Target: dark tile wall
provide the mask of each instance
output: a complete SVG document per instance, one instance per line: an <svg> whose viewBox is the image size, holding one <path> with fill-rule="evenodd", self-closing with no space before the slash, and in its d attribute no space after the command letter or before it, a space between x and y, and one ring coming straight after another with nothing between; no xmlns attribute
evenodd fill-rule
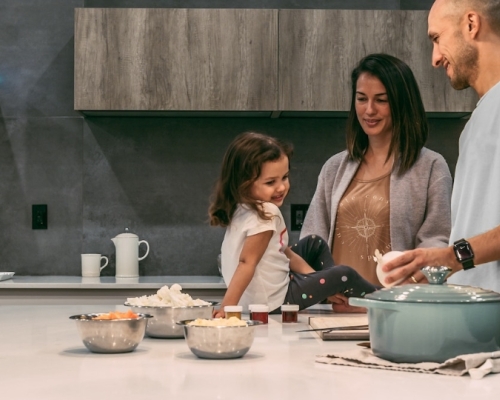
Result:
<svg viewBox="0 0 500 400"><path fill-rule="evenodd" d="M98 252L111 256L111 267L103 270L103 274L114 274L114 246L110 239L128 228L150 243L151 254L139 264L142 275L217 275L216 261L224 231L207 225L207 209L212 186L217 176L224 150L233 137L242 131L256 130L291 141L295 147L291 176L292 190L282 211L288 220L290 203L308 203L314 192L318 172L327 158L344 147L345 119L339 118L171 118L83 117L73 110L73 8L87 6L137 6L137 1L51 0L3 0L0 5L0 145L0 246L1 271L14 271L20 275L80 275L80 252ZM433 2L399 1L277 1L251 2L254 7L289 8L358 8L416 8ZM432 119L429 147L443 153L453 171L457 155L457 140L465 120ZM246 1L144 1L140 4L145 7L244 7ZM48 230L31 230L31 204L48 204ZM291 240L297 240L298 232L291 232Z"/></svg>

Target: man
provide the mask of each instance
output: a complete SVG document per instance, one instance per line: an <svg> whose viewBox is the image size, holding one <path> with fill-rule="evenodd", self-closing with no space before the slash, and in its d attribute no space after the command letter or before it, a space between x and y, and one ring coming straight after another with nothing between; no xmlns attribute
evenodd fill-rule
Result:
<svg viewBox="0 0 500 400"><path fill-rule="evenodd" d="M428 34L433 43L432 63L434 67L443 67L453 88L460 90L471 87L476 91L480 99L461 135L459 142L459 153L452 196L452 228L449 248L421 248L409 251L383 267L386 272L391 271L385 282L390 283L406 277L404 283L426 281L419 269L426 265L438 266L445 265L451 267L454 274L448 282L476 286L500 292L500 223L500 0L436 0L430 11L428 19Z"/></svg>

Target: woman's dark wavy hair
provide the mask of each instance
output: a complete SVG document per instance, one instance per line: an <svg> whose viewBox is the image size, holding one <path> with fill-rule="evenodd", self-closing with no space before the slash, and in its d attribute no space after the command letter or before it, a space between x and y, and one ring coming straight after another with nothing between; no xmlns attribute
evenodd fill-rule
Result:
<svg viewBox="0 0 500 400"><path fill-rule="evenodd" d="M355 107L357 82L361 74L366 73L378 78L385 87L390 108L393 128L392 137L387 160L393 155L400 158L399 174L403 174L414 165L428 137L428 124L419 88L413 73L408 65L397 58L387 54L372 54L363 58L352 72L351 76L352 88L351 106L347 124L347 149L351 158L361 162L368 147L368 137L362 128L357 117Z"/></svg>
<svg viewBox="0 0 500 400"><path fill-rule="evenodd" d="M263 163L270 161L277 161L286 155L290 161L293 151L292 145L263 134L254 132L246 132L237 136L228 147L224 156L220 176L215 186L209 211L210 225L226 227L230 224L238 204L244 204L257 212L260 218L267 220L271 219L259 205L259 201L251 198L250 193L251 186L259 178Z"/></svg>

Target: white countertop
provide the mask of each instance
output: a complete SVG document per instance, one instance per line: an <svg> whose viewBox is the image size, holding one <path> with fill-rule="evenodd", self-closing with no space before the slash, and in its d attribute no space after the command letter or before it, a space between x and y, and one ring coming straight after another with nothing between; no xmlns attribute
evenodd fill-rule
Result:
<svg viewBox="0 0 500 400"><path fill-rule="evenodd" d="M30 305L75 304L86 305L92 304L101 305L105 304L110 305L123 303L126 298L153 294L164 285L170 286L175 283L180 284L184 292L188 293L192 296L205 298L215 301L221 301L227 288L221 276L143 276L135 278L116 278L112 276L89 278L78 276L26 276L14 275L12 279L0 281L0 304L7 305Z"/></svg>
<svg viewBox="0 0 500 400"><path fill-rule="evenodd" d="M372 399L397 400L498 399L500 391L500 374L489 375L481 380L473 380L468 377L455 377L326 365L314 362L315 355L352 349L357 341L322 341L313 333L297 333L296 330L307 328L308 316L321 314L338 318L342 316L332 314L326 305L317 306L307 313L299 313L299 324L281 324L279 316L272 316L269 325L256 326L256 338L250 351L242 359L226 360L204 360L196 358L189 350L183 339L157 339L145 338L134 352L123 354L93 354L86 350L78 335L75 324L68 317L73 314L111 311L110 306L53 305L49 306L0 306L0 390L2 398L13 400L80 400L97 399L116 400L160 399L277 400L310 399L319 400L336 399L343 400Z"/></svg>
<svg viewBox="0 0 500 400"><path fill-rule="evenodd" d="M143 276L136 278L117 278L109 276L91 278L87 278L79 276L24 276L14 275L11 279L0 281L0 290L7 289L128 289L132 288L137 289L158 289L164 285L170 285L177 283L181 285L183 289L226 289L226 286L221 276Z"/></svg>

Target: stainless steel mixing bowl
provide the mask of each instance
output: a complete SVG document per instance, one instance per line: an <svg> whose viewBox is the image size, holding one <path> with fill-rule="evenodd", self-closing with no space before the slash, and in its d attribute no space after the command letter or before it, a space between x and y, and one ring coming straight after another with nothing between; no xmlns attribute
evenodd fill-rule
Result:
<svg viewBox="0 0 500 400"><path fill-rule="evenodd" d="M84 314L74 315L69 318L75 321L82 340L87 349L96 353L116 353L131 352L137 347L144 337L146 328L150 315L140 313L138 318L132 319L96 320L93 318L104 313L96 313L92 314Z"/></svg>
<svg viewBox="0 0 500 400"><path fill-rule="evenodd" d="M258 321L246 321L248 326L204 326L188 325L192 320L178 322L183 329L186 342L192 353L201 358L216 359L223 359L238 358L243 356L249 351L254 339L254 331L255 325L262 324Z"/></svg>
<svg viewBox="0 0 500 400"><path fill-rule="evenodd" d="M207 305L179 307L137 306L125 303L126 306L131 307L132 311L139 313L145 313L153 316L148 322L146 330L146 335L156 338L184 338L183 327L176 324L178 321L189 320L193 320L197 318L201 318L208 319L212 317L212 313L216 302L208 302L211 303Z"/></svg>

